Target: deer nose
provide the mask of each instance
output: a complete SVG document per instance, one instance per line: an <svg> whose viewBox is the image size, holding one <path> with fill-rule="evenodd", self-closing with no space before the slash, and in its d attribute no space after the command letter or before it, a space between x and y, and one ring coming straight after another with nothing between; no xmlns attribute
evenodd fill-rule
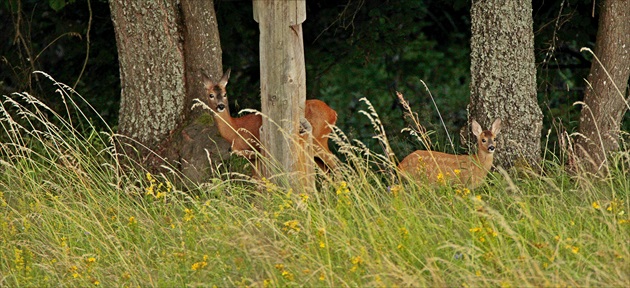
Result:
<svg viewBox="0 0 630 288"><path fill-rule="evenodd" d="M490 145L488 148L488 151L491 153L493 153L495 149L495 146L494 145Z"/></svg>
<svg viewBox="0 0 630 288"><path fill-rule="evenodd" d="M223 104L218 104L217 106L217 110L218 112L222 112L225 108L225 105Z"/></svg>

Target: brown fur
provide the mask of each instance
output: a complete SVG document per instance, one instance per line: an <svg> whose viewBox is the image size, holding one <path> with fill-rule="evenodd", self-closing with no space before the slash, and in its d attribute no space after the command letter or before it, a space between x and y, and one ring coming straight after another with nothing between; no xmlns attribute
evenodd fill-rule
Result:
<svg viewBox="0 0 630 288"><path fill-rule="evenodd" d="M254 155L254 150L260 152L260 128L262 125L262 115L250 114L235 118L230 116L228 101L226 93L226 87L230 73L229 69L223 76L220 81L216 84L204 76L204 85L207 90L208 100L208 104L212 110L216 121L219 132L224 139L232 143L231 147L232 151L244 156L250 156ZM332 169L335 165L335 159L328 147L328 141L329 135L332 131L329 125L335 125L337 118L337 113L324 102L320 100L306 100L305 107L305 117L312 127L312 133L315 146L315 157L320 159L323 163L318 162L319 167L325 170L326 166ZM223 105L223 110L219 109L219 105Z"/></svg>
<svg viewBox="0 0 630 288"><path fill-rule="evenodd" d="M483 131L481 127L477 122L473 120L473 133L477 138L478 149L476 154L470 155L456 155L439 152L420 150L415 151L403 159L398 166L400 170L410 174L414 178L420 177L427 180L430 183L454 183L466 186L471 189L478 187L483 181L492 166L494 149L495 149L494 142L496 135L500 132L501 120L497 118L492 125L491 130Z"/></svg>

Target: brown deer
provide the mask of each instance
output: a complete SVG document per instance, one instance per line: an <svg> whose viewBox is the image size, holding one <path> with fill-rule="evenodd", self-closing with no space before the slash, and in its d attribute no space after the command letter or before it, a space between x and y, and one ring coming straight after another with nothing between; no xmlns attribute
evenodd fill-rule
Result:
<svg viewBox="0 0 630 288"><path fill-rule="evenodd" d="M213 112L216 124L220 134L223 138L231 143L231 151L239 155L252 159L256 152L260 152L260 129L262 125L262 116L259 114L248 114L241 117L231 117L229 110L228 100L226 89L230 75L230 68L223 75L221 79L216 83L209 79L204 74L204 85L207 91L208 104ZM337 118L337 113L324 102L320 100L306 100L305 107L305 118L310 123L315 153L314 158L320 168L325 171L329 168L334 168L336 160L329 149L328 144L329 135L332 131L330 125L335 125Z"/></svg>
<svg viewBox="0 0 630 288"><path fill-rule="evenodd" d="M458 155L422 150L418 150L405 157L398 165L399 170L406 172L415 177L425 177L431 183L438 183L443 184L453 181L454 183L461 184L471 189L475 188L482 184L485 177L492 166L494 151L495 153L495 137L499 133L501 126L501 120L497 119L493 122L491 130L483 130L478 122L472 120L472 132L477 138L477 150L476 154L470 155Z"/></svg>

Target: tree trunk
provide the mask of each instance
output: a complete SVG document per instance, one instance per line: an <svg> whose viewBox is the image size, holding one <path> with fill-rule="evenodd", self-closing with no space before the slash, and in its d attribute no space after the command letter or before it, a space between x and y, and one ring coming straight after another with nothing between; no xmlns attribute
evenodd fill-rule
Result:
<svg viewBox="0 0 630 288"><path fill-rule="evenodd" d="M478 0L472 2L471 13L472 24L471 53L471 102L469 106L469 115L487 129L495 118L502 119L502 131L498 137L496 160L495 164L508 168L518 164L537 166L540 160L541 147L540 143L542 124L542 112L537 102L532 10L531 0L521 1Z"/></svg>
<svg viewBox="0 0 630 288"><path fill-rule="evenodd" d="M305 118L306 81L302 32L301 24L306 18L306 10L305 1L292 1L254 0L254 18L259 23L260 31L261 103L261 108L264 115L261 134L261 142L265 152L274 163L278 163L280 169L265 169L268 178L277 172L298 172L298 177L287 177L277 179L276 183L296 187L308 187L313 183L311 169L307 163L307 152L302 145L296 145L300 140L298 135L300 128L300 121Z"/></svg>
<svg viewBox="0 0 630 288"><path fill-rule="evenodd" d="M132 144L144 160L148 160L155 166L163 165L157 159L165 156L170 164L183 171L185 176L198 183L208 177L209 161L205 149L209 150L211 158L218 160L222 153L230 146L222 140L213 143L212 139L219 139L217 128L211 125L205 119L212 119L208 113L190 113L194 98L204 99L204 92L201 74L205 73L210 77L216 78L221 76L221 51L213 1L183 0L179 6L177 0L153 1L110 0L111 14L115 29L120 64L121 90L120 126L118 132L138 142ZM157 152L160 157L149 157L153 154L143 147Z"/></svg>
<svg viewBox="0 0 630 288"><path fill-rule="evenodd" d="M604 0L602 4L599 19L597 36L595 46L595 54L599 61L594 58L587 81L591 87L585 91L584 101L585 105L581 112L579 131L581 135L577 140L576 150L578 157L582 160L583 168L592 173L606 172L606 154L619 148L618 140L621 122L628 108L629 100L626 89L630 75L630 0Z"/></svg>
<svg viewBox="0 0 630 288"><path fill-rule="evenodd" d="M130 137L142 143L148 147L155 147L183 120L185 95L183 46L180 40L179 28L177 24L180 20L178 8L174 1L147 1L111 0L110 5L112 19L115 27L120 67L121 89L121 103L119 125L119 133Z"/></svg>

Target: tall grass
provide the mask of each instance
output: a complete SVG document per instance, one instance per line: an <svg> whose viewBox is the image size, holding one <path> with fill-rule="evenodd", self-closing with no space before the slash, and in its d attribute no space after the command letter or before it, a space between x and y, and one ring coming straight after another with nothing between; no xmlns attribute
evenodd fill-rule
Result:
<svg viewBox="0 0 630 288"><path fill-rule="evenodd" d="M54 81L70 112L59 115L28 94L21 93L4 98L1 119L5 141L2 145L0 189L0 286L263 286L570 286L627 287L630 282L630 221L629 190L630 151L626 148L611 157L611 174L603 180L567 173L560 160L543 162L543 173L521 171L518 177L501 169L489 175L485 185L473 191L449 186L432 187L397 174L384 132L375 111L367 109L365 121L372 121L384 151L373 151L337 130L334 138L344 161L333 176L322 178L318 192L308 194L279 187L263 178L258 185L247 185L220 174L191 193L184 193L171 184L174 179L124 167L117 159L125 159L117 151L113 131L95 131L73 104L80 96L64 85ZM80 132L77 126L79 122L85 124Z"/></svg>

